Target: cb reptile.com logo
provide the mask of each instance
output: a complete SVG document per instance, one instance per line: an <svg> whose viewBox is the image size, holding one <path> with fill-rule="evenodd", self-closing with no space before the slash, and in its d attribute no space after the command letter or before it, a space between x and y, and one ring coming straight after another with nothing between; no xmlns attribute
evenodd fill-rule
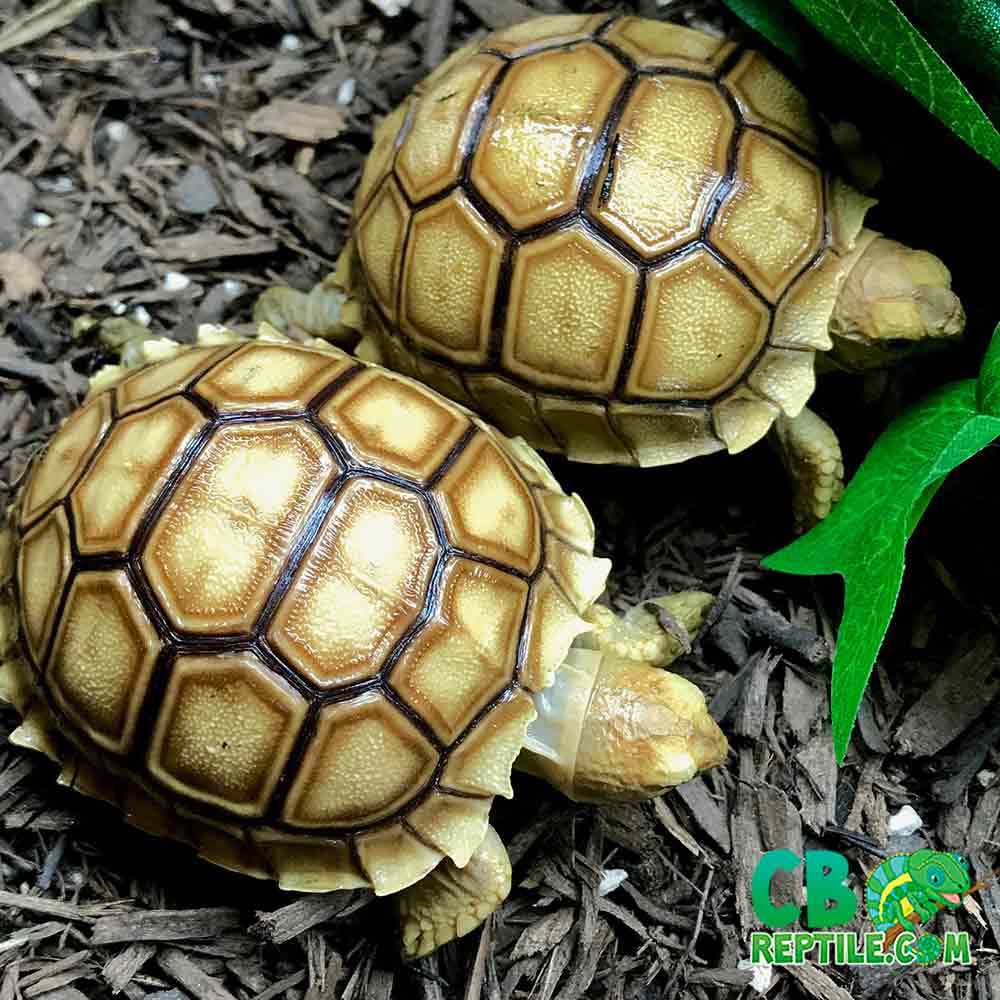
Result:
<svg viewBox="0 0 1000 1000"><path fill-rule="evenodd" d="M968 932L948 931L938 936L926 926L942 911L959 909L965 897L987 885L983 883L973 884L968 860L960 854L921 849L909 854L896 854L884 860L868 874L863 902L873 929L864 933L835 929L852 923L858 908L857 896L846 883L850 868L844 855L830 851L806 851L804 860L788 849L765 852L756 868L751 883L751 902L757 918L772 931L751 933L751 962L788 965L805 963L859 965L914 964L972 964ZM784 930L801 919L801 908L792 902L777 904L772 900L772 881L779 872L794 873L804 865L805 925L809 930Z"/></svg>

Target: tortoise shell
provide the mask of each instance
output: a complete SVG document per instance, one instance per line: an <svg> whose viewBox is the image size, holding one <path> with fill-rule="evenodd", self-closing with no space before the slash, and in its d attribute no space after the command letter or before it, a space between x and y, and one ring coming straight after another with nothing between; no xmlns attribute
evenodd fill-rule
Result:
<svg viewBox="0 0 1000 1000"><path fill-rule="evenodd" d="M510 770L535 711L531 694L549 684L575 636L587 628L580 617L602 589L609 565L592 557L593 525L579 497L565 495L536 454L420 384L334 351L255 342L191 350L137 372L89 401L66 421L29 475L19 507L17 581L23 647L42 698L12 695L29 714L18 739L35 746L69 737L56 754L67 763L63 779L118 803L136 826L191 842L211 861L304 890L372 885L381 895L410 885L447 856L463 866L484 836L493 795L511 795Z"/></svg>
<svg viewBox="0 0 1000 1000"><path fill-rule="evenodd" d="M870 201L831 175L824 165L824 133L800 91L761 54L685 27L636 18L598 14L538 17L456 52L381 123L356 195L355 259L345 258L341 278L366 301L365 330L373 331L384 361L485 414L505 432L584 461L656 466L725 448L737 452L759 439L779 414L797 415L814 389L814 352L832 347L827 328L844 267Z"/></svg>

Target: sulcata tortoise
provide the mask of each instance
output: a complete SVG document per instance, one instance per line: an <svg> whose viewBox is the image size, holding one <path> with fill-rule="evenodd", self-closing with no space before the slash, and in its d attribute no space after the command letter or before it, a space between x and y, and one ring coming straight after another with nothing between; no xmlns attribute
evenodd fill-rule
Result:
<svg viewBox="0 0 1000 1000"><path fill-rule="evenodd" d="M635 608L624 620L595 604L610 564L593 556L593 524L579 496L566 496L536 453L430 389L328 346L316 350L279 339L233 342L190 348L96 390L64 423L26 478L3 549L0 692L24 717L12 741L43 751L62 764L61 782L119 805L130 824L187 842L216 864L304 891L371 886L378 895L397 894L405 955L421 955L477 926L510 891L510 862L488 819L493 795L511 796L512 764L546 779L574 799L593 802L649 797L725 759L727 744L694 684L661 669L681 648L647 608ZM682 593L659 600L668 620L696 628L710 597Z"/></svg>
<svg viewBox="0 0 1000 1000"><path fill-rule="evenodd" d="M354 241L313 303L339 305L336 288L350 292L349 308L305 311L323 336L354 327L367 335L360 353L418 378L538 448L585 462L656 466L718 451L740 452L772 431L793 479L795 508L802 521L823 517L841 489L843 472L836 435L806 404L813 391L816 353L849 370L890 363L916 342L960 334L965 318L943 263L862 227L871 200L833 173L828 133L797 88L758 51L674 24L600 13L541 17L492 34L454 53L380 124L356 194ZM272 294L262 302L260 316L280 319L282 305Z"/></svg>

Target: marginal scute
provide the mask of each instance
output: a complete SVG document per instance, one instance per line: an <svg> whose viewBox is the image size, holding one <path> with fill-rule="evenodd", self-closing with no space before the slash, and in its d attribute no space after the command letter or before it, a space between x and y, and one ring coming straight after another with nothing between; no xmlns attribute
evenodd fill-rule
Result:
<svg viewBox="0 0 1000 1000"><path fill-rule="evenodd" d="M378 124L375 130L373 146L366 160L363 172L354 201L355 214L358 218L367 207L372 194L391 170L397 147L397 142L413 103L412 99L407 99Z"/></svg>
<svg viewBox="0 0 1000 1000"><path fill-rule="evenodd" d="M418 344L445 356L456 363L477 364L486 360L495 292L505 242L475 211L465 194L458 191L416 213L412 221L403 267L399 322L402 330Z"/></svg>
<svg viewBox="0 0 1000 1000"><path fill-rule="evenodd" d="M594 523L582 500L577 494L567 495L560 492L546 492L538 496L547 528L568 543L589 551L593 549L595 537Z"/></svg>
<svg viewBox="0 0 1000 1000"><path fill-rule="evenodd" d="M546 562L547 570L574 606L578 614L583 615L604 589L611 566L610 560L596 557L568 546L552 535L546 537Z"/></svg>
<svg viewBox="0 0 1000 1000"><path fill-rule="evenodd" d="M22 540L18 560L18 583L21 617L29 650L36 663L40 663L50 635L60 595L69 572L71 558L68 523L62 508L57 508L28 532Z"/></svg>
<svg viewBox="0 0 1000 1000"><path fill-rule="evenodd" d="M318 414L341 438L356 459L420 481L425 481L438 469L469 428L469 421L455 408L415 383L403 380L387 372L370 369L354 379L324 405Z"/></svg>
<svg viewBox="0 0 1000 1000"><path fill-rule="evenodd" d="M562 492L562 488L541 456L530 444L517 437L509 437L501 438L497 436L498 442L511 458L528 483L556 492Z"/></svg>
<svg viewBox="0 0 1000 1000"><path fill-rule="evenodd" d="M451 743L512 680L529 585L493 567L458 558L448 565L442 582L439 606L431 620L409 645L389 676L394 689L433 729L443 743Z"/></svg>
<svg viewBox="0 0 1000 1000"><path fill-rule="evenodd" d="M250 653L179 656L172 668L148 756L149 770L167 787L184 796L225 809L240 816L254 817L263 813L292 750L307 707L302 697Z"/></svg>
<svg viewBox="0 0 1000 1000"><path fill-rule="evenodd" d="M344 840L324 840L318 838L307 842L286 834L265 836L258 833L255 837L272 870L277 874L279 887L288 891L317 892L370 887L372 883L354 862L349 843Z"/></svg>
<svg viewBox="0 0 1000 1000"><path fill-rule="evenodd" d="M732 113L716 87L707 81L670 78L641 78L626 105L590 202L593 214L644 257L654 257L699 236L705 210L727 169L728 152L734 126Z"/></svg>
<svg viewBox="0 0 1000 1000"><path fill-rule="evenodd" d="M828 182L829 213L831 224L831 245L839 254L847 254L852 249L863 227L863 221L869 209L877 203L877 199L872 198L860 192L847 182L836 176Z"/></svg>
<svg viewBox="0 0 1000 1000"><path fill-rule="evenodd" d="M421 879L440 863L443 857L442 853L426 845L400 825L396 824L385 828L360 835L357 839L357 851L361 866L370 880L376 895L381 896L396 893Z"/></svg>
<svg viewBox="0 0 1000 1000"><path fill-rule="evenodd" d="M324 386L354 365L354 361L341 352L322 352L287 344L257 342L248 344L216 366L196 383L194 391L224 413L248 410L271 412L302 411Z"/></svg>
<svg viewBox="0 0 1000 1000"><path fill-rule="evenodd" d="M510 799L513 795L509 777L513 763L524 744L526 729L537 714L532 699L524 691L517 691L505 701L499 704L452 752L442 774L441 783L444 787L475 795L501 795Z"/></svg>
<svg viewBox="0 0 1000 1000"><path fill-rule="evenodd" d="M225 346L199 347L183 351L171 359L142 369L119 384L115 390L119 415L123 415L181 391L201 373L233 350L233 344Z"/></svg>
<svg viewBox="0 0 1000 1000"><path fill-rule="evenodd" d="M378 673L392 649L418 617L425 604L428 584L438 555L438 545L431 521L421 496L397 486L370 479L352 479L341 490L316 539L276 611L267 636L272 645L298 673L321 688L363 680Z"/></svg>
<svg viewBox="0 0 1000 1000"><path fill-rule="evenodd" d="M500 52L512 57L519 57L543 47L562 45L587 38L598 29L606 18L606 14L589 15L544 15L498 31L488 36L482 44L483 48Z"/></svg>
<svg viewBox="0 0 1000 1000"><path fill-rule="evenodd" d="M827 250L816 263L805 270L784 295L776 310L769 341L772 346L804 350L827 351L833 346L829 331L829 322L845 273L844 261L831 250Z"/></svg>
<svg viewBox="0 0 1000 1000"><path fill-rule="evenodd" d="M21 505L21 527L26 526L51 505L66 496L97 447L109 424L111 415L110 396L105 393L92 400L69 416L31 472Z"/></svg>
<svg viewBox="0 0 1000 1000"><path fill-rule="evenodd" d="M551 684L573 641L592 627L581 617L549 575L543 574L532 586L531 599L527 620L526 655L519 678L520 684L531 691L540 691Z"/></svg>
<svg viewBox="0 0 1000 1000"><path fill-rule="evenodd" d="M749 123L770 129L811 153L816 153L820 141L806 96L790 80L759 52L747 52L724 78L724 82L734 95L744 117Z"/></svg>
<svg viewBox="0 0 1000 1000"><path fill-rule="evenodd" d="M612 403L609 407L609 418L623 440L627 442L640 467L652 467L682 462L697 456L710 454L723 449L726 445L714 434L709 407L682 405L667 407L657 404Z"/></svg>
<svg viewBox="0 0 1000 1000"><path fill-rule="evenodd" d="M487 433L479 433L472 439L435 488L452 542L470 554L488 557L527 575L533 573L539 561L541 549L539 516L527 486L510 461Z"/></svg>
<svg viewBox="0 0 1000 1000"><path fill-rule="evenodd" d="M509 68L495 96L472 161L471 183L514 229L526 229L571 211L589 155L618 91L626 79L626 70L609 54L594 44L583 44L572 49L548 52L518 60Z"/></svg>
<svg viewBox="0 0 1000 1000"><path fill-rule="evenodd" d="M79 573L72 584L60 622L47 675L50 691L60 707L87 736L104 749L121 754L126 753L131 745L140 709L160 647L158 636L144 615L135 593L123 570Z"/></svg>
<svg viewBox="0 0 1000 1000"><path fill-rule="evenodd" d="M396 298L403 248L409 217L409 213L404 200L394 181L390 179L381 187L358 224L356 238L369 287L382 310L391 323L396 321Z"/></svg>
<svg viewBox="0 0 1000 1000"><path fill-rule="evenodd" d="M272 878L272 870L265 864L263 854L246 842L245 838L234 833L228 833L214 827L201 823L198 827L195 846L198 856L224 869L259 879Z"/></svg>
<svg viewBox="0 0 1000 1000"><path fill-rule="evenodd" d="M747 287L708 252L700 250L651 273L648 281L646 306L626 387L628 395L650 399L675 400L713 399L741 378L765 342L770 321L770 310Z"/></svg>
<svg viewBox="0 0 1000 1000"><path fill-rule="evenodd" d="M461 406L475 408L475 401L466 387L462 377L456 369L448 365L441 364L427 357L419 357L415 359L417 372L416 379Z"/></svg>
<svg viewBox="0 0 1000 1000"><path fill-rule="evenodd" d="M506 435L523 437L533 447L549 450L558 450L558 445L537 412L534 395L498 375L490 374L470 374L465 377L465 383L476 402L477 409L488 414L493 424Z"/></svg>
<svg viewBox="0 0 1000 1000"><path fill-rule="evenodd" d="M781 411L775 404L763 399L747 387L739 387L728 396L713 405L712 414L715 430L720 439L724 441L730 454L739 453L757 442L766 434Z"/></svg>
<svg viewBox="0 0 1000 1000"><path fill-rule="evenodd" d="M597 464L608 464L633 465L636 461L624 441L619 437L609 422L606 403L560 396L540 396L537 401L540 414L557 439L564 442L564 451L571 460Z"/></svg>
<svg viewBox="0 0 1000 1000"><path fill-rule="evenodd" d="M127 416L115 423L99 453L71 494L71 501L79 550L84 554L115 552L125 553L142 518L165 486L171 473L177 466L186 448L206 423L206 419L190 401L176 395L140 413Z"/></svg>
<svg viewBox="0 0 1000 1000"><path fill-rule="evenodd" d="M575 226L521 245L515 257L501 360L507 370L541 385L605 394L613 388L624 350L634 302L637 277L634 267L581 228Z"/></svg>
<svg viewBox="0 0 1000 1000"><path fill-rule="evenodd" d="M674 24L630 16L617 19L602 35L603 39L622 51L643 70L675 68L710 74L736 46L720 38Z"/></svg>
<svg viewBox="0 0 1000 1000"><path fill-rule="evenodd" d="M487 830L492 798L474 798L450 795L436 792L407 816L407 824L425 841L450 858L459 868L464 867L482 842Z"/></svg>
<svg viewBox="0 0 1000 1000"><path fill-rule="evenodd" d="M498 57L475 54L456 64L448 73L422 89L410 127L398 151L395 170L405 191L413 202L419 202L440 192L455 182L461 170L463 152L475 119L474 111L502 64Z"/></svg>
<svg viewBox="0 0 1000 1000"><path fill-rule="evenodd" d="M770 348L765 351L747 380L747 384L762 397L778 405L786 416L793 417L799 414L815 389L814 354L810 351Z"/></svg>
<svg viewBox="0 0 1000 1000"><path fill-rule="evenodd" d="M181 629L203 633L248 632L277 581L292 538L297 534L336 465L317 434L303 423L230 424L217 430L179 485L155 525L143 555L142 565L170 619Z"/></svg>
<svg viewBox="0 0 1000 1000"><path fill-rule="evenodd" d="M396 812L419 793L432 777L439 755L415 724L376 690L349 701L326 705L321 711L283 809L284 820L304 828L353 827L376 822Z"/></svg>
<svg viewBox="0 0 1000 1000"><path fill-rule="evenodd" d="M711 242L725 253L769 301L775 302L819 247L823 234L823 180L818 168L771 137L748 129L740 140L737 161L738 178L715 220L710 233Z"/></svg>

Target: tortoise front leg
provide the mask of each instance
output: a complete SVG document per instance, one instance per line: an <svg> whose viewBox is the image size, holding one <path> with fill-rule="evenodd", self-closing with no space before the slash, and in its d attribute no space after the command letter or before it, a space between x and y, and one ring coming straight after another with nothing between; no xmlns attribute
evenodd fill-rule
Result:
<svg viewBox="0 0 1000 1000"><path fill-rule="evenodd" d="M511 866L506 850L493 827L488 827L484 839L465 867L459 868L450 859L446 859L421 880L397 895L404 957L410 959L426 955L450 941L474 930L505 900L511 889Z"/></svg>
<svg viewBox="0 0 1000 1000"><path fill-rule="evenodd" d="M796 417L780 416L772 427L772 438L776 445L792 484L793 494L793 509L798 525L803 529L811 527L827 516L842 493L844 472L840 445L834 430L815 413L805 407Z"/></svg>

